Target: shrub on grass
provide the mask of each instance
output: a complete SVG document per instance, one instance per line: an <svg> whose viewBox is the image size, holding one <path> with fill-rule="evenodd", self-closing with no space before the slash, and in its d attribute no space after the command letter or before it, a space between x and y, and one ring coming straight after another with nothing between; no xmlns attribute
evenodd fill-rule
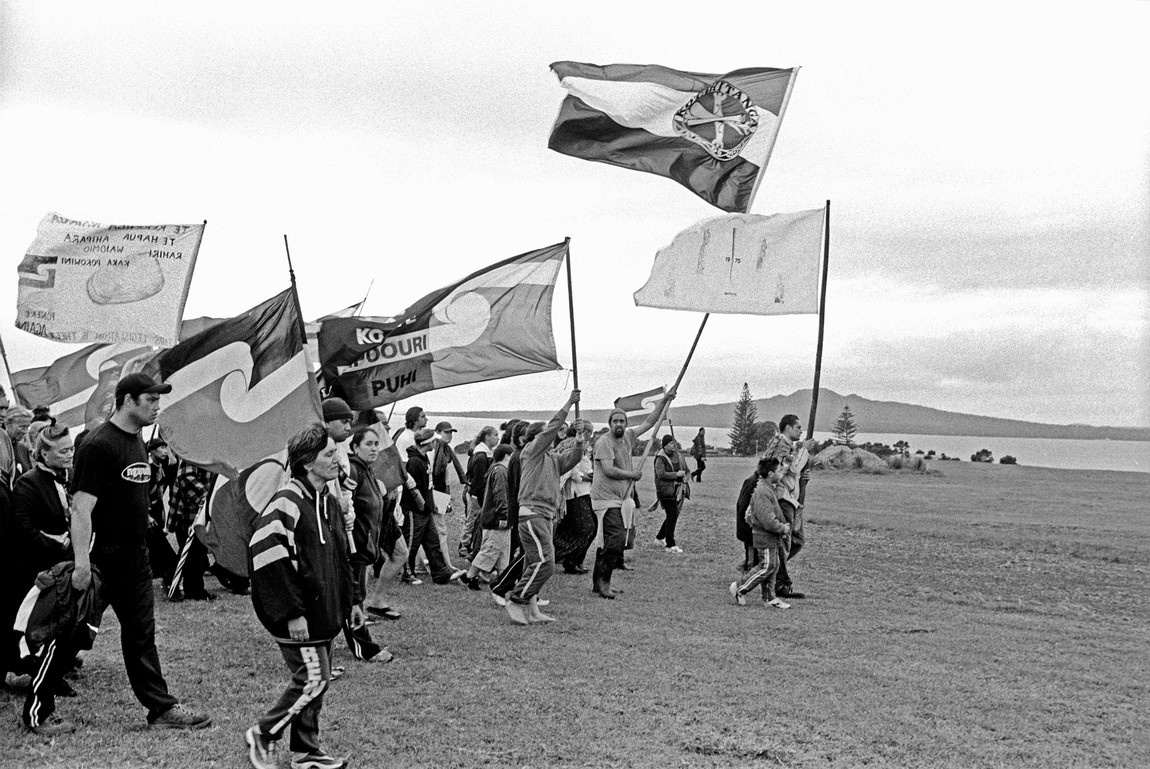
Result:
<svg viewBox="0 0 1150 769"><path fill-rule="evenodd" d="M930 469L929 464L923 456L919 455L909 456L905 456L901 454L896 454L886 458L886 464L891 470L933 474L937 472Z"/></svg>
<svg viewBox="0 0 1150 769"><path fill-rule="evenodd" d="M1014 456L1010 455L1005 455L999 459L999 463L1005 465L1017 465L1017 460Z"/></svg>

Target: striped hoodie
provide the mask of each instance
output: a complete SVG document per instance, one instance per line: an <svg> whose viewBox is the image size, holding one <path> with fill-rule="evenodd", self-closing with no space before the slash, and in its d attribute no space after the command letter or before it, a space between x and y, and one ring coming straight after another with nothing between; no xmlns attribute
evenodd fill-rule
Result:
<svg viewBox="0 0 1150 769"><path fill-rule="evenodd" d="M295 477L288 481L272 498L257 521L249 546L249 571L251 575L252 599L257 616L279 643L291 643L287 627L288 620L303 616L307 620L310 644L330 640L338 634L351 609L352 577L346 538L338 505L325 488L317 494L305 478Z"/></svg>

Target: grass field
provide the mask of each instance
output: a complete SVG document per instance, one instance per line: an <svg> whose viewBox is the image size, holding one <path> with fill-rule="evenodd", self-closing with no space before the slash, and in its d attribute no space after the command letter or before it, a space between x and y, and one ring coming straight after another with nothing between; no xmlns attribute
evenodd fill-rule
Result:
<svg viewBox="0 0 1150 769"><path fill-rule="evenodd" d="M726 591L742 549L733 536L733 500L751 460L718 459L711 464L678 528L684 556L667 555L652 538L659 519L642 517L638 547L628 557L636 570L616 576L626 594L612 603L592 596L587 578L557 574L543 591L558 622L542 627L514 627L486 595L452 586L396 586L397 605L405 619L373 628L397 656L391 665L355 664L338 641L338 659L349 671L327 694L322 723L328 748L362 767L851 767L856 766L1031 767L1144 766L1150 763L1150 539L1150 474L940 463L941 475L816 473L808 494L808 545L792 567L797 586L810 595L788 611L733 606ZM226 594L214 603L158 604L160 654L173 692L215 718L214 727L200 733L149 733L123 673L116 621L110 611L72 700L61 700L60 714L81 724L80 732L50 742L17 729L15 694L0 694L9 714L0 730L0 765L38 767L246 767L241 734L282 689L287 675L275 646L254 618L249 599ZM640 488L654 498L649 479Z"/></svg>

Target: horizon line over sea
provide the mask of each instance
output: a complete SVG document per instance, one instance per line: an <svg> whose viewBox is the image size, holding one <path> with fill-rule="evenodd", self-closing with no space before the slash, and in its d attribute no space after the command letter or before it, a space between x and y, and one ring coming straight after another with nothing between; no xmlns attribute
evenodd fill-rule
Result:
<svg viewBox="0 0 1150 769"><path fill-rule="evenodd" d="M937 455L945 454L969 463L970 456L981 449L991 450L995 464L1005 455L1013 456L1019 465L1061 469L1110 470L1150 473L1150 442L1097 439L1077 439L932 435L860 432L856 436L855 443L875 442L891 445L900 440L908 442L912 456L920 448L924 453L933 449ZM457 430L457 442L475 437L481 428L487 425L499 426L499 421L466 417L447 418ZM729 428L705 426L708 446L729 448ZM674 435L687 448L700 426L674 425ZM832 437L832 433L817 431L813 437L820 442ZM660 435L671 432L665 424L660 430Z"/></svg>

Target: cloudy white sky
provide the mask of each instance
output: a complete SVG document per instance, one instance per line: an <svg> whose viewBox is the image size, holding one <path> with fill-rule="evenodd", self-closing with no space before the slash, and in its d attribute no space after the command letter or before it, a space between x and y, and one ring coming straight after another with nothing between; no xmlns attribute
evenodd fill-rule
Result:
<svg viewBox="0 0 1150 769"><path fill-rule="evenodd" d="M305 314L316 317L354 302L374 279L367 314L394 314L425 293L496 260L571 237L581 383L590 406L605 406L617 395L673 381L700 320L698 315L634 307L630 294L645 282L655 253L680 230L719 212L669 180L569 158L545 148L563 92L548 68L549 62L648 63L719 73L746 66L802 67L753 213L791 212L832 202L832 244L823 384L837 391L958 411L1048 422L1150 426L1150 3L728 3L717 6L602 3L62 3L0 2L0 251L10 268L0 287L0 326L13 370L47 363L72 349L14 329L17 266L43 214L129 224L209 222L185 316L237 314L288 285L281 235L289 235ZM713 316L680 390L681 403L734 401L744 380L758 398L811 386L816 318ZM562 402L570 377L560 372L440 391L419 399L430 410L545 407ZM565 292L556 294L556 334L562 362L569 364Z"/></svg>

